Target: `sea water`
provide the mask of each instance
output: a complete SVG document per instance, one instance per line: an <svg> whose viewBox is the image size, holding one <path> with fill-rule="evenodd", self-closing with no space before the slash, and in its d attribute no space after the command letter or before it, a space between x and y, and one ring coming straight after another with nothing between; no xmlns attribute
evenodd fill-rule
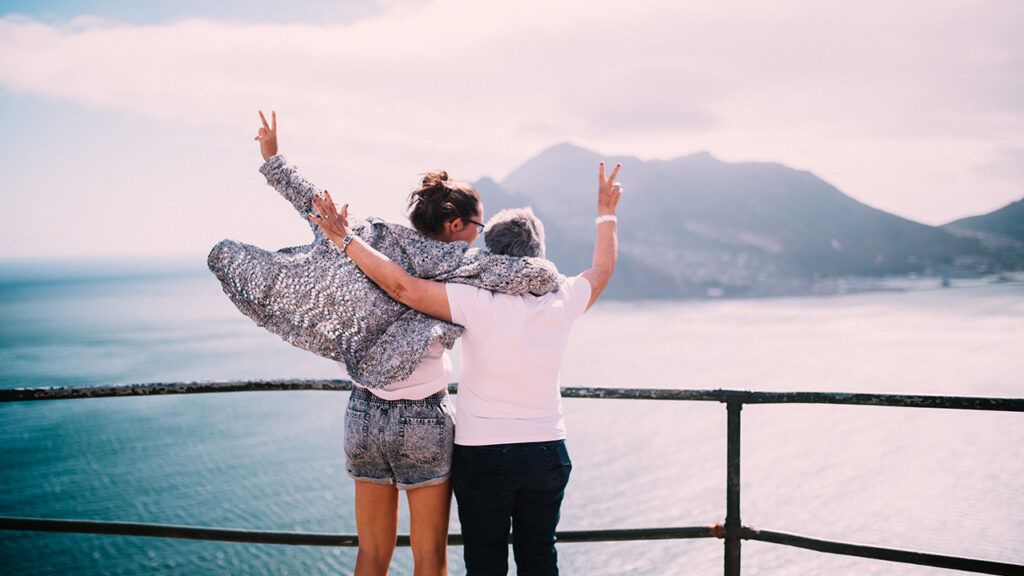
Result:
<svg viewBox="0 0 1024 576"><path fill-rule="evenodd" d="M171 524L276 531L355 533L351 480L345 475L342 433L345 392L248 392L236 393L25 402L0 405L0 515ZM601 301L575 326L563 367L562 386L825 391L1024 397L1024 283L954 282L952 287L810 298L708 301ZM744 525L828 539L1024 564L1024 416L1014 413L856 406L747 405L742 411L742 512ZM209 380L346 377L336 364L290 346L235 311L212 275L200 269L5 266L0 269L0 385L4 388ZM711 525L725 519L725 408L719 403L568 399L564 403L574 468L562 511L561 530ZM93 535L0 532L0 574L351 574L356 550ZM558 545L564 574L721 574L722 541L694 540ZM756 542L743 542L744 574L947 574L951 571L830 555ZM405 548L396 551L392 573L412 573L411 553ZM460 547L449 548L451 574L464 574ZM408 533L408 514L403 504L400 532ZM461 531L453 512L450 530Z"/></svg>

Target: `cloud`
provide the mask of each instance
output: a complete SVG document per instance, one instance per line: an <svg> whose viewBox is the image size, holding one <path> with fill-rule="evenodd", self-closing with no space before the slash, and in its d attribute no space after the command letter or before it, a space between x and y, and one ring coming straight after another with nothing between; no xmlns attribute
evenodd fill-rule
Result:
<svg viewBox="0 0 1024 576"><path fill-rule="evenodd" d="M807 1L684 3L669 1L630 4L573 1L488 3L465 0L440 0L432 2L394 2L356 21L313 24L190 19L155 25L129 25L94 19L52 25L13 15L0 20L0 85L9 91L197 127L214 126L251 130L256 108L276 108L301 142L292 142L314 163L341 156L360 166L360 177L395 185L394 172L410 175L435 167L462 167L461 177L500 176L554 142L571 141L603 152L665 159L705 148L726 159L779 161L817 172L856 197L883 208L892 197L942 188L951 197L949 171L996 162L994 149L1021 149L1022 108L1024 8L1010 2L900 2L823 3ZM952 168L927 158L937 147L963 165ZM989 184L1004 194L1022 182L1010 175ZM899 174L910 169L932 171L931 176ZM917 199L891 203L906 211ZM871 174L882 163L896 173Z"/></svg>
<svg viewBox="0 0 1024 576"><path fill-rule="evenodd" d="M857 125L869 110L890 117L909 117L904 128L934 124L935 111L964 110L965 102L981 112L1020 114L1022 99L1009 97L1019 90L1021 52L1015 39L1020 27L1006 23L1022 11L1009 3L985 4L885 3L840 7L804 2L773 2L753 6L724 3L700 10L671 3L641 3L627 12L592 3L507 3L497 6L459 0L397 5L377 16L348 24L249 24L191 19L163 25L129 26L89 19L53 26L16 16L0 20L0 38L6 57L0 68L0 79L9 89L187 121L216 122L234 110L231 106L263 96L313 108L321 115L344 113L405 135L409 126L435 126L466 112L501 128L557 118L568 132L593 125L602 114L621 110L638 112L638 130L648 129L661 115L668 125L714 128L716 116L729 114L723 103L752 104L763 97L782 109L799 110L808 122ZM628 130L628 122L613 120L615 130Z"/></svg>

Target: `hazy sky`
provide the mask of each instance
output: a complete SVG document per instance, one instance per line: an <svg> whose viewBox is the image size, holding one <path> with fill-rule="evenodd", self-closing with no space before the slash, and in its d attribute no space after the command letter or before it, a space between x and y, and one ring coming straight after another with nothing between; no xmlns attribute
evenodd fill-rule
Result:
<svg viewBox="0 0 1024 576"><path fill-rule="evenodd" d="M179 254L199 257L225 236L271 248L308 242L308 230L258 175L257 109L277 109L282 150L313 181L351 202L356 212L399 219L406 194L426 170L443 168L460 178L502 177L552 144L571 142L603 154L665 160L705 150L725 161L769 161L811 171L862 202L929 225L990 211L1024 196L1024 2L971 0L696 2L402 0L292 3L263 1L93 2L85 13L72 2L0 2L0 150L4 175L0 190L0 257ZM630 191L621 208L643 200L643 190L630 190L628 164L620 177Z"/></svg>

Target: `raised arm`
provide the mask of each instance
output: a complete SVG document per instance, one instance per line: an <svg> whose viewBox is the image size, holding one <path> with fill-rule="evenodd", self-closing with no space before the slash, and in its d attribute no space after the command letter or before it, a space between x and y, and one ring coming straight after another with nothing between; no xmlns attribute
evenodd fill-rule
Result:
<svg viewBox="0 0 1024 576"><path fill-rule="evenodd" d="M622 193L622 187L614 181L622 164L617 164L608 178L605 177L605 165L601 161L599 170L598 215L596 222L597 229L592 263L592 267L582 273L591 285L591 296L587 309L592 306L604 289L613 274L617 258L618 244L616 207Z"/></svg>
<svg viewBox="0 0 1024 576"><path fill-rule="evenodd" d="M255 139L260 145L261 154L265 162L260 168L260 172L266 177L268 183L295 208L304 220L313 213L311 201L321 190L301 176L295 167L289 164L284 156L279 154L277 132L276 112L272 111L272 120L269 125L263 112L259 111L262 126L258 129L258 134ZM315 234L320 231L317 227L310 225Z"/></svg>
<svg viewBox="0 0 1024 576"><path fill-rule="evenodd" d="M316 213L309 216L310 221L320 227L328 238L332 241L375 283L393 299L423 313L451 323L451 314L444 283L413 277L400 266L356 236L352 235L348 220L348 205L346 204L338 212L329 193L324 191L325 198L314 197L312 201Z"/></svg>

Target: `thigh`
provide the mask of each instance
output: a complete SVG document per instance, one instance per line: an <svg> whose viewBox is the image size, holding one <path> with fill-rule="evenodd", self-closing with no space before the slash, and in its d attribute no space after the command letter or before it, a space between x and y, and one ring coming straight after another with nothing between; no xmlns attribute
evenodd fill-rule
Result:
<svg viewBox="0 0 1024 576"><path fill-rule="evenodd" d="M377 484L355 480L355 510L359 547L371 550L393 550L396 541L399 511L398 500L398 491L394 486Z"/></svg>
<svg viewBox="0 0 1024 576"><path fill-rule="evenodd" d="M441 572L440 568L447 565L447 540L451 506L451 485L449 480L442 483L406 491L409 505L410 519L410 541L415 564L419 568L424 568L424 573Z"/></svg>
<svg viewBox="0 0 1024 576"><path fill-rule="evenodd" d="M557 554L555 548L555 532L560 516L560 508L571 469L571 463L563 441L532 444L526 449L528 458L523 488L517 492L513 516L513 547L517 564L521 574L557 574Z"/></svg>
<svg viewBox="0 0 1024 576"><path fill-rule="evenodd" d="M410 533L414 540L419 532L428 536L433 533L443 533L443 540L447 542L447 532L450 515L452 494L450 481L446 481L440 484L406 491L410 512Z"/></svg>
<svg viewBox="0 0 1024 576"><path fill-rule="evenodd" d="M516 479L509 466L510 446L476 446L468 447L456 445L452 480L464 542L464 557L468 574L506 574L508 567L508 537L511 527L511 519L515 498Z"/></svg>

